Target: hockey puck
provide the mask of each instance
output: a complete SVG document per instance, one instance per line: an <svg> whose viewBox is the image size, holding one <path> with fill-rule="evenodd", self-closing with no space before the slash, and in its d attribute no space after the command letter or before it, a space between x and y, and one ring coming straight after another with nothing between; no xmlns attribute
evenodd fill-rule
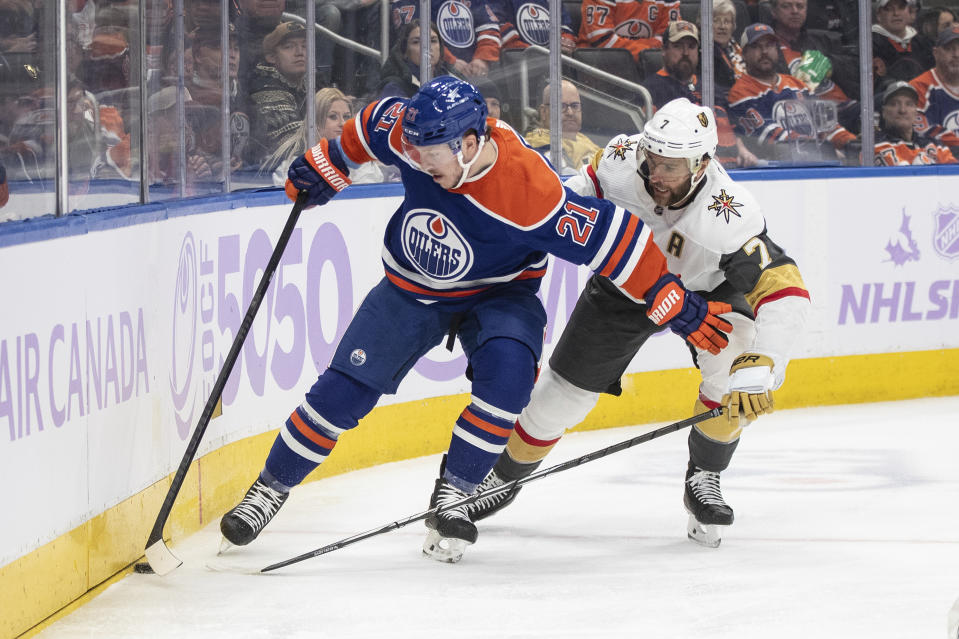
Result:
<svg viewBox="0 0 959 639"><path fill-rule="evenodd" d="M153 570L149 563L145 562L135 563L133 569L135 573L146 574L154 574Z"/></svg>

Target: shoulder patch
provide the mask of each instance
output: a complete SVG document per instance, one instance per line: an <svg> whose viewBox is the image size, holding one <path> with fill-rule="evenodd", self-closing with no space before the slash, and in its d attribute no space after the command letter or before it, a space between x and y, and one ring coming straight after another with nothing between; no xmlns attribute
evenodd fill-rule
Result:
<svg viewBox="0 0 959 639"><path fill-rule="evenodd" d="M609 159L626 160L628 152L634 152L635 148L635 141L628 138L624 138L613 142L608 145L606 149L607 153L606 157Z"/></svg>
<svg viewBox="0 0 959 639"><path fill-rule="evenodd" d="M712 195L713 203L707 206L707 210L715 212L716 217L724 216L726 224L730 223L731 216L742 217L737 209L744 204L735 201L735 196L728 193L724 187L718 195Z"/></svg>

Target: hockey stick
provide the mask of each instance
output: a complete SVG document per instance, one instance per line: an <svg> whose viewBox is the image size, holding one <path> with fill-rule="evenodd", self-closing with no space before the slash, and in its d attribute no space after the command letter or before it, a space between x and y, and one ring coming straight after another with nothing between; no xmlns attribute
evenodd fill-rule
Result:
<svg viewBox="0 0 959 639"><path fill-rule="evenodd" d="M136 564L135 571L165 575L182 565L182 561L172 553L163 540L163 529L216 406L237 359L284 251L306 202L306 191L301 191L297 198L251 300L250 304L221 369L166 495L146 544L145 553L148 564Z"/></svg>
<svg viewBox="0 0 959 639"><path fill-rule="evenodd" d="M259 571L264 573L328 553L345 547L366 539L401 528L411 523L423 520L432 515L471 504L479 499L493 496L542 478L612 454L715 417L722 416L722 406L711 410L610 446L533 473L527 476L507 483L490 490L474 494L443 507L435 507L423 512L341 540L295 557L268 566Z"/></svg>

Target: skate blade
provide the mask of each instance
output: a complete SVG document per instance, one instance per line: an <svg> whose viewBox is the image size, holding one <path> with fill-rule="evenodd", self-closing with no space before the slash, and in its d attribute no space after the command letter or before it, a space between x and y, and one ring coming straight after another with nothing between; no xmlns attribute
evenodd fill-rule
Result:
<svg viewBox="0 0 959 639"><path fill-rule="evenodd" d="M222 555L227 551L234 546L231 542L224 537L221 537L221 539L217 555Z"/></svg>
<svg viewBox="0 0 959 639"><path fill-rule="evenodd" d="M442 562L451 563L456 563L461 559L467 546L471 543L460 539L441 536L436 530L431 530L428 534L423 546L423 554L431 559Z"/></svg>
<svg viewBox="0 0 959 639"><path fill-rule="evenodd" d="M716 548L720 546L722 539L722 530L725 526L710 524L704 524L698 521L693 515L689 515L687 526L687 535L689 539L701 545L712 548Z"/></svg>

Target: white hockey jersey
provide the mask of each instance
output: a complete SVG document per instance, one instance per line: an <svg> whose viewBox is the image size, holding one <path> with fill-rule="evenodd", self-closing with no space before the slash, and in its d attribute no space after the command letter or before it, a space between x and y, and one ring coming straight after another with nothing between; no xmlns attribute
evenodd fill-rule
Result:
<svg viewBox="0 0 959 639"><path fill-rule="evenodd" d="M809 305L809 296L795 263L767 236L765 220L757 202L745 187L735 182L717 161L710 162L691 199L680 206L662 207L656 204L638 171L643 160L639 147L641 135L620 135L613 139L576 175L567 180L566 186L581 194L607 199L636 215L653 231L654 241L666 256L669 270L682 278L685 286L692 290L710 292L726 281L743 294L756 319L755 337L747 349L769 355L776 363L777 386L781 383L792 344L802 332Z"/></svg>

